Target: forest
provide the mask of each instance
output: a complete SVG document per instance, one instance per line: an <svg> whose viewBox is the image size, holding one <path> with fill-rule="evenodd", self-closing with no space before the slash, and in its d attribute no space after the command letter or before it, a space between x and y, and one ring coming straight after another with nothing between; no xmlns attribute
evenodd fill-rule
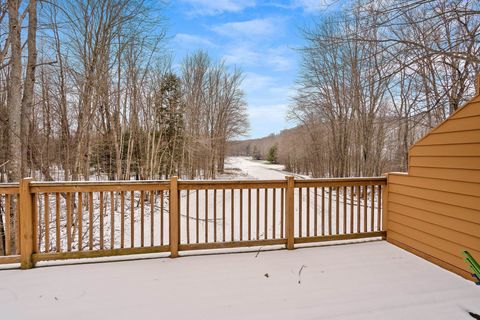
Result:
<svg viewBox="0 0 480 320"><path fill-rule="evenodd" d="M160 179L175 175L186 177L214 178L223 168L227 140L245 133L249 128L244 93L240 87L243 77L241 69L226 66L224 62L213 59L204 51L193 52L184 58L178 70L173 70L171 56L165 47L167 43L165 21L158 3L134 0L76 0L30 1L10 0L0 2L0 151L0 182L15 181L22 177L31 176L39 180L142 179Z"/></svg>
<svg viewBox="0 0 480 320"><path fill-rule="evenodd" d="M244 138L249 129L246 97L241 85L245 75L240 67L211 57L207 50L197 50L186 55L175 68L168 48L167 23L162 14L162 3L139 0L64 0L41 1L1 0L0 9L0 182L18 181L22 177L31 176L38 180L98 180L161 179L174 175L186 178L212 179L222 172L226 154L243 154L284 164L289 171L320 177L377 176L387 171L406 170L409 146L475 94L475 80L480 68L480 4L473 0L410 0L401 2L365 0L348 1L332 14L325 13L310 23L299 25L305 46L291 49L300 55L300 69L287 116L293 128L260 140L229 143Z"/></svg>
<svg viewBox="0 0 480 320"><path fill-rule="evenodd" d="M377 176L390 171L406 171L409 147L418 139L459 108L466 101L475 95L475 80L480 70L480 5L479 1L459 0L411 0L407 1L356 1L342 9L342 13L327 17L302 30L306 45L299 49L301 57L301 68L296 87L296 94L289 107L289 117L295 127L261 139L231 142L231 154L251 156L285 164L288 171L320 177Z"/></svg>

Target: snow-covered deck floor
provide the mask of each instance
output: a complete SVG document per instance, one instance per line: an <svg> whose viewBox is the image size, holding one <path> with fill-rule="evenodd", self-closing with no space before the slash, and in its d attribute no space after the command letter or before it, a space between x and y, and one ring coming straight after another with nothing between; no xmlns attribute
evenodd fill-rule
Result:
<svg viewBox="0 0 480 320"><path fill-rule="evenodd" d="M480 314L480 287L383 241L367 243L297 249L292 251L281 250L243 253L190 256L173 259L168 258L35 268L27 271L13 270L0 270L0 319L194 319L426 319L471 319L466 310Z"/></svg>

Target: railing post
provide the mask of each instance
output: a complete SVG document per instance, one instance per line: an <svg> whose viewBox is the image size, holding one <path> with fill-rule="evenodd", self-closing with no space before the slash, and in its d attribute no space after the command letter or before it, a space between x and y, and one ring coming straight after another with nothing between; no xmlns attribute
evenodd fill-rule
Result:
<svg viewBox="0 0 480 320"><path fill-rule="evenodd" d="M382 190L382 231L385 231L387 235L385 238L388 240L388 192L389 187L388 178L388 173L383 174L386 178L387 182L385 186Z"/></svg>
<svg viewBox="0 0 480 320"><path fill-rule="evenodd" d="M294 176L287 176L287 181L285 211L286 214L285 223L287 243L286 248L290 250L294 248Z"/></svg>
<svg viewBox="0 0 480 320"><path fill-rule="evenodd" d="M178 222L179 216L178 208L179 210L178 202L179 204L178 178L176 176L172 177L171 176L170 185L169 213L169 220L170 230L169 234L170 244L171 257L173 258L178 257L179 231L179 226Z"/></svg>
<svg viewBox="0 0 480 320"><path fill-rule="evenodd" d="M32 257L33 249L33 210L32 197L30 191L30 182L34 179L30 178L25 178L20 181L19 196L19 203L20 221L20 253L21 269L29 269L33 267Z"/></svg>

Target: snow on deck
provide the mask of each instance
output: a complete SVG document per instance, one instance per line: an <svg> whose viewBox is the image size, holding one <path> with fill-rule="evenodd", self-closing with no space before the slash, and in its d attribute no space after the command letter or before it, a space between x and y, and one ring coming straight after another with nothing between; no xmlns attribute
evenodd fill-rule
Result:
<svg viewBox="0 0 480 320"><path fill-rule="evenodd" d="M471 319L466 310L480 314L480 287L458 276L383 241L365 243L272 251L190 256L173 259L168 258L63 266L41 267L25 271L15 270L0 270L0 319L212 319L446 319Z"/></svg>

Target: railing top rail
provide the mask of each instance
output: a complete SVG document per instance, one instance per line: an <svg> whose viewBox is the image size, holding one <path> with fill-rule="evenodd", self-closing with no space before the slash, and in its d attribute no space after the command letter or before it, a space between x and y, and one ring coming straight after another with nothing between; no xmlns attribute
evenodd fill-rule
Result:
<svg viewBox="0 0 480 320"><path fill-rule="evenodd" d="M6 188L19 187L19 183L12 182L14 183L0 183L0 188Z"/></svg>
<svg viewBox="0 0 480 320"><path fill-rule="evenodd" d="M0 183L0 194L15 194L19 193L19 183Z"/></svg>
<svg viewBox="0 0 480 320"><path fill-rule="evenodd" d="M82 186L85 185L101 185L105 186L116 185L153 185L164 184L168 184L171 182L168 180L110 180L106 181L33 181L29 184L33 187L36 187L48 185L48 186L59 185L65 186L78 185Z"/></svg>
<svg viewBox="0 0 480 320"><path fill-rule="evenodd" d="M311 186L326 187L349 186L354 186L377 185L387 185L387 177L349 177L347 178L331 178L313 179L295 180L295 187L306 187Z"/></svg>
<svg viewBox="0 0 480 320"><path fill-rule="evenodd" d="M35 193L44 192L87 192L110 191L131 191L168 190L170 185L170 180L122 180L118 181L34 181L30 183L31 192ZM178 180L178 186L180 190L232 189L284 188L287 187L287 179L283 180ZM295 187L327 187L377 185L385 185L387 181L386 177L349 177L347 178L296 179L294 183ZM0 193L7 194L19 193L19 183L4 183L0 185Z"/></svg>
<svg viewBox="0 0 480 320"><path fill-rule="evenodd" d="M195 190L218 189L247 189L270 188L286 188L286 184L287 180L178 180L178 186L180 190Z"/></svg>
<svg viewBox="0 0 480 320"><path fill-rule="evenodd" d="M30 184L31 192L35 193L42 192L85 192L108 191L131 191L168 190L169 188L170 182L166 180L145 180L139 181L121 180L119 181L77 181L49 182L45 181L39 182L33 182Z"/></svg>

